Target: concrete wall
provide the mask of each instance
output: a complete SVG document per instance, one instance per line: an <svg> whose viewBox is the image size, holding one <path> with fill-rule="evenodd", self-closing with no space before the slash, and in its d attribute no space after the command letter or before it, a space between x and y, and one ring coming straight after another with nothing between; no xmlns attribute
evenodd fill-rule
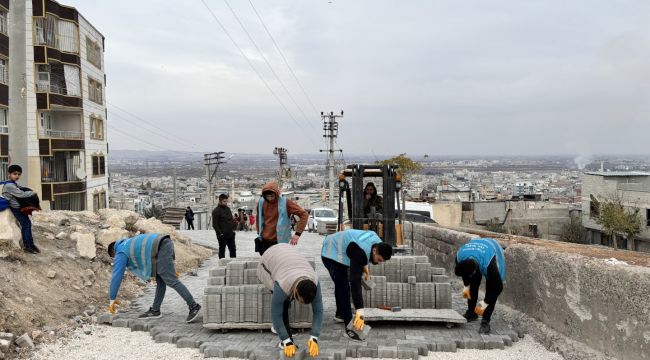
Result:
<svg viewBox="0 0 650 360"><path fill-rule="evenodd" d="M435 221L439 224L443 226L456 227L460 226L462 217L462 202L437 202L432 204L433 212L433 217Z"/></svg>
<svg viewBox="0 0 650 360"><path fill-rule="evenodd" d="M505 252L506 258L507 277L504 292L499 300L516 310L520 311L573 340L577 341L605 354L620 359L650 359L650 309L647 304L650 293L650 268L610 263L606 260L553 251L540 246L516 244L508 247ZM454 259L457 249L469 240L479 236L429 225L417 224L406 224L406 239L413 239L415 254L428 256L433 266L446 267L453 275Z"/></svg>

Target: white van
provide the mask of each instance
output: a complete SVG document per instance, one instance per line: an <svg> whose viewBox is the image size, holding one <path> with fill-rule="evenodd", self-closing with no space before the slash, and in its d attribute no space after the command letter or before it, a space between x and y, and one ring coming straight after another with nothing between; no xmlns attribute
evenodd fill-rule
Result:
<svg viewBox="0 0 650 360"><path fill-rule="evenodd" d="M330 224L334 224L334 229L338 223L338 217L336 211L332 209L326 208L315 208L310 211L308 220L307 229L310 232L318 232L318 223Z"/></svg>

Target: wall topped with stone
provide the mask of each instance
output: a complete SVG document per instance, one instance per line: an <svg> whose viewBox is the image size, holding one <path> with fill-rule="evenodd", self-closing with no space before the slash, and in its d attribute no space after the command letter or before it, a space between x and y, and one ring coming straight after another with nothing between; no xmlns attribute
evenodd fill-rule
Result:
<svg viewBox="0 0 650 360"><path fill-rule="evenodd" d="M581 255L553 250L546 247L526 244L515 244L507 247L505 253L507 273L504 291L498 300L522 312L562 334L606 355L620 359L650 359L650 308L647 303L650 298L650 268L630 265L614 260L599 259ZM444 267L453 273L455 254L459 247L470 240L480 236L429 225L415 224L405 224L405 241L412 241L415 253L428 256L434 266ZM618 253L612 249L612 258Z"/></svg>

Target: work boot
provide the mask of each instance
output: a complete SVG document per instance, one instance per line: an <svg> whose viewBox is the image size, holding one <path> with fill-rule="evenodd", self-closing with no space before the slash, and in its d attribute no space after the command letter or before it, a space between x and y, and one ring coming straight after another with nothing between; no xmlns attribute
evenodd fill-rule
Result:
<svg viewBox="0 0 650 360"><path fill-rule="evenodd" d="M24 248L23 251L27 253L35 254L39 253L36 250L31 247L27 247L29 248Z"/></svg>
<svg viewBox="0 0 650 360"><path fill-rule="evenodd" d="M480 334L484 334L486 335L490 333L491 332L491 328L489 323L484 321L482 321L480 326L479 333Z"/></svg>
<svg viewBox="0 0 650 360"><path fill-rule="evenodd" d="M468 310L463 314L463 316L467 321L468 322L472 322L477 320L478 319L478 315L472 311Z"/></svg>
<svg viewBox="0 0 650 360"><path fill-rule="evenodd" d="M31 245L33 246L31 247L34 252L35 250L35 253L41 253L40 249L35 245Z"/></svg>
<svg viewBox="0 0 650 360"><path fill-rule="evenodd" d="M333 319L334 322L339 323L343 323L344 321L342 317L338 315L335 315Z"/></svg>
<svg viewBox="0 0 650 360"><path fill-rule="evenodd" d="M190 323L195 320L198 316L199 312L201 308L201 305L197 303L194 304L194 305L190 307L189 313L186 319L186 323Z"/></svg>
<svg viewBox="0 0 650 360"><path fill-rule="evenodd" d="M156 319L161 317L161 313L159 310L157 311L154 310L150 307L148 311L138 316L138 319Z"/></svg>

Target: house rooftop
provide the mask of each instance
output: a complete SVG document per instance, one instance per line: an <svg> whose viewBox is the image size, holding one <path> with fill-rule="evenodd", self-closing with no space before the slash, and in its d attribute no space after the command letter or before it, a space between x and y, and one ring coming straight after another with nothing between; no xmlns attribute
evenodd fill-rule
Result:
<svg viewBox="0 0 650 360"><path fill-rule="evenodd" d="M585 174L590 175L594 175L606 177L622 177L643 176L650 176L650 172L634 171L608 171L602 172L604 171L595 171L591 172L585 172Z"/></svg>

